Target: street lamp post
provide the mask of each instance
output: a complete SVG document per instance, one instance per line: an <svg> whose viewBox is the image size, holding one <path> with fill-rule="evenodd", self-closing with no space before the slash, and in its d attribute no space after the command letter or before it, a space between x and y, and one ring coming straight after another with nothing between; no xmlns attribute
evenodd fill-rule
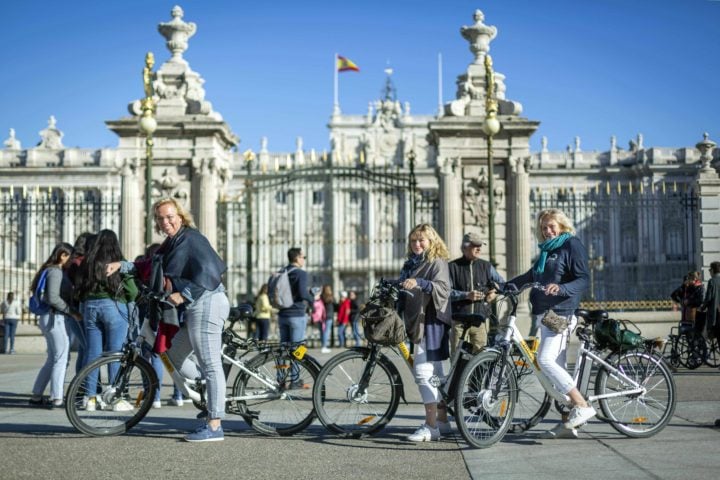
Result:
<svg viewBox="0 0 720 480"><path fill-rule="evenodd" d="M152 52L147 52L145 59L145 66L143 70L143 81L145 94L145 98L141 101L141 107L142 113L139 122L140 131L145 134L146 138L145 198L145 212L146 216L145 235L145 246L152 244L152 238L153 216L151 211L152 207L152 173L153 151L153 140L152 136L157 127L157 122L154 116L156 107L154 99L154 91L152 83L152 69L154 65L154 56Z"/></svg>
<svg viewBox="0 0 720 480"><path fill-rule="evenodd" d="M243 153L246 168L245 191L246 219L246 298L249 302L253 297L253 272L252 243L253 234L252 207L252 163L255 159L255 155L253 151L249 149Z"/></svg>
<svg viewBox="0 0 720 480"><path fill-rule="evenodd" d="M492 67L492 60L489 54L485 54L484 63L486 75L486 92L485 107L486 115L482 127L483 132L487 135L488 169L488 220L489 260L493 265L497 265L495 255L496 251L495 244L495 216L494 193L493 150L493 137L501 130L501 124L497 118L498 108L498 104L495 95L495 88L494 73Z"/></svg>

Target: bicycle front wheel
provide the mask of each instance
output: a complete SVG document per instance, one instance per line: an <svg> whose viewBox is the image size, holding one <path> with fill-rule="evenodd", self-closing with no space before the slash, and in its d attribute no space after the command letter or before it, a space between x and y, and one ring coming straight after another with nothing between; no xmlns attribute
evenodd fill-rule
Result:
<svg viewBox="0 0 720 480"><path fill-rule="evenodd" d="M381 357L377 361L365 389L361 392L360 383L368 365L367 352L349 350L333 357L321 368L313 393L313 401L318 417L323 425L333 433L350 436L375 433L383 429L393 417L399 405L399 397L393 371Z"/></svg>
<svg viewBox="0 0 720 480"><path fill-rule="evenodd" d="M241 372L236 376L232 392L235 406L246 421L254 430L267 435L292 435L305 429L313 420L315 416L312 399L312 390L318 375L317 367L307 358L297 359L286 352L265 351L255 356L246 365L256 376Z"/></svg>
<svg viewBox="0 0 720 480"><path fill-rule="evenodd" d="M515 345L513 345L510 360L514 368L518 387L516 402L512 423L509 432L514 433L522 433L537 425L545 416L551 407L552 401L551 397L545 390L534 371L533 366L524 358Z"/></svg>
<svg viewBox="0 0 720 480"><path fill-rule="evenodd" d="M86 434L96 436L109 436L125 433L145 417L151 407L156 391L159 387L157 377L151 365L142 358L129 359L124 354L118 353L97 359L82 369L71 382L67 392L66 405L66 413L71 424L80 431ZM91 377L97 379L96 386L92 392L87 390L88 381Z"/></svg>
<svg viewBox="0 0 720 480"><path fill-rule="evenodd" d="M604 416L608 418L612 427L619 432L627 436L637 438L649 437L661 431L671 419L676 405L675 384L671 373L665 362L658 356L646 352L635 351L622 354L610 363L622 373L646 389L645 393L630 394L598 399ZM597 374L595 393L600 396L624 391L633 388L628 383L602 367Z"/></svg>
<svg viewBox="0 0 720 480"><path fill-rule="evenodd" d="M471 446L478 448L487 448L501 440L512 425L517 393L517 385L514 368L502 358L500 352L486 351L476 355L463 370L455 395L455 417L457 426L463 437ZM504 363L503 374L499 373Z"/></svg>

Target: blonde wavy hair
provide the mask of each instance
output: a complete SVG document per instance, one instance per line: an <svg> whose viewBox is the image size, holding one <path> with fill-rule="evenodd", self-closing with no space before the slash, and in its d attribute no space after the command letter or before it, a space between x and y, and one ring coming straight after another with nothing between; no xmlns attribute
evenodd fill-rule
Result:
<svg viewBox="0 0 720 480"><path fill-rule="evenodd" d="M432 261L438 258L448 260L449 258L449 252L444 242L435 229L430 225L425 223L415 226L408 235L408 242L407 249L408 257L412 256L413 252L411 248L411 241L418 238L419 236L423 236L429 240L429 246L425 253L425 256L428 261Z"/></svg>
<svg viewBox="0 0 720 480"><path fill-rule="evenodd" d="M542 227L543 223L548 220L555 220L560 227L561 232L566 233L570 233L571 235L575 235L575 230L571 221L563 211L559 209L547 209L539 212L536 229L536 238L541 243L547 239L543 236Z"/></svg>
<svg viewBox="0 0 720 480"><path fill-rule="evenodd" d="M159 208L164 205L172 205L175 209L182 221L182 225L186 227L195 227L192 214L188 211L174 198L167 197L156 201L153 206L153 214L155 218L157 218ZM155 223L155 230L158 234L162 232L156 219Z"/></svg>

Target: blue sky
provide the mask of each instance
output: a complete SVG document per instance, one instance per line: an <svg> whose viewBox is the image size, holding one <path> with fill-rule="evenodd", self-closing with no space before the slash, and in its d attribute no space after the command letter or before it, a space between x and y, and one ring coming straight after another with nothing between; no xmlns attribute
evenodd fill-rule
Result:
<svg viewBox="0 0 720 480"><path fill-rule="evenodd" d="M327 123L332 110L334 52L350 58L361 68L361 73L340 73L340 104L344 113L365 114L368 102L379 98L389 61L400 101L410 101L413 114L434 114L437 109L437 54L443 55L443 97L446 102L455 96L455 80L473 59L466 41L458 34L461 25L471 25L473 11L479 7L486 15L485 23L498 27L498 35L490 46L496 70L506 75L507 97L523 104L525 117L542 122L530 145L538 151L542 134L548 137L550 150L562 150L580 135L583 150L608 150L610 136L616 134L620 147L642 132L647 146L693 146L706 130L720 144L720 0L489 0L472 2L455 0L272 1L166 0L45 1L25 0L3 5L3 27L0 31L0 106L0 140L14 127L24 147L35 146L50 114L55 115L67 146L90 148L117 146L116 136L105 127L104 121L127 116L127 103L142 96L141 72L146 51L154 51L158 66L170 57L156 24L170 20L170 8L178 2L186 12L184 20L199 25L184 58L205 78L206 97L241 139L240 150L259 148L261 136L268 136L270 151L294 151L296 137L303 136L305 148L329 148Z"/></svg>

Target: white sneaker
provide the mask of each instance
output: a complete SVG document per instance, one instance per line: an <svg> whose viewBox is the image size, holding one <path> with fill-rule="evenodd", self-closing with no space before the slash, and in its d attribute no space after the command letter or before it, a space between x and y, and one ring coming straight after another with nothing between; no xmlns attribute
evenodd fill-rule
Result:
<svg viewBox="0 0 720 480"><path fill-rule="evenodd" d="M112 410L117 412L132 411L134 408L130 403L123 399L119 399L119 400L115 402L112 406Z"/></svg>
<svg viewBox="0 0 720 480"><path fill-rule="evenodd" d="M182 407L184 404L184 400L181 398L177 399L175 398L171 398L169 402L170 404L171 405L179 407Z"/></svg>
<svg viewBox="0 0 720 480"><path fill-rule="evenodd" d="M92 412L96 411L96 400L93 396L93 398L89 398L85 407L85 411Z"/></svg>
<svg viewBox="0 0 720 480"><path fill-rule="evenodd" d="M554 427L550 430L541 433L539 438L548 439L578 439L578 433L575 428L570 429L566 428L563 423L559 423Z"/></svg>
<svg viewBox="0 0 720 480"><path fill-rule="evenodd" d="M328 354L332 352L332 350L328 348L324 347L322 348L321 349L321 353L326 354Z"/></svg>
<svg viewBox="0 0 720 480"><path fill-rule="evenodd" d="M437 420L436 423L439 433L441 436L448 435L452 433L452 429L451 425L449 421L445 422Z"/></svg>
<svg viewBox="0 0 720 480"><path fill-rule="evenodd" d="M155 400L154 402L153 400L152 408L158 409L162 407L162 404L160 400Z"/></svg>
<svg viewBox="0 0 720 480"><path fill-rule="evenodd" d="M422 424L415 432L407 437L408 440L414 442L422 442L436 440L440 440L440 433L438 428L432 428L426 424Z"/></svg>
<svg viewBox="0 0 720 480"><path fill-rule="evenodd" d="M584 424L590 419L595 416L597 412L592 406L584 407L578 407L576 406L571 409L568 419L564 424L565 427L569 429L573 429Z"/></svg>

